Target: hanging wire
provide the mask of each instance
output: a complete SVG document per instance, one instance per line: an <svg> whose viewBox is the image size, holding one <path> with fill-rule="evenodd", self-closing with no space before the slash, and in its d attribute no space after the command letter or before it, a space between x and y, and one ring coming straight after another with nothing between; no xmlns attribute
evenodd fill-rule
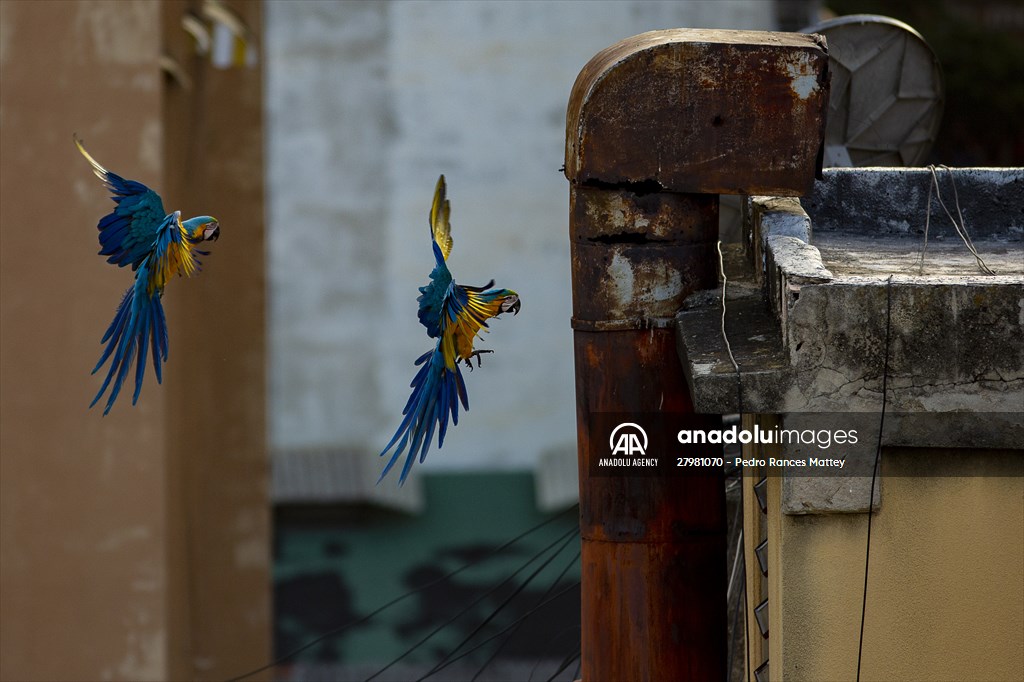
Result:
<svg viewBox="0 0 1024 682"><path fill-rule="evenodd" d="M475 682L477 679L498 655L519 629L517 624L494 650L478 671L474 675L470 682ZM578 550L540 598L542 600L546 598L558 584L569 570L576 565L582 553ZM472 632L453 650L429 672L428 676L439 670L442 665L477 634L484 624L480 625Z"/></svg>
<svg viewBox="0 0 1024 682"><path fill-rule="evenodd" d="M940 193L935 164L928 167L932 177L932 186L937 200L951 221L955 230L969 251L974 257L979 268L986 274L992 275L996 274L984 261L974 245L967 232L960 206L955 179L952 169L945 165L937 166L946 170L949 175L953 189L955 204L960 223L955 219L943 200ZM930 216L931 194L930 189L927 211L925 237L925 247L927 244L928 221ZM920 265L923 269L924 255L924 250L922 250Z"/></svg>
<svg viewBox="0 0 1024 682"><path fill-rule="evenodd" d="M729 357L736 373L737 387L737 410L741 415L743 411L742 396L742 382L740 368L734 356L726 330L726 294L727 278L724 267L724 259L721 248L721 241L716 242L720 275L722 279L722 284L721 303L722 307L721 326L721 335L726 346Z"/></svg>
<svg viewBox="0 0 1024 682"><path fill-rule="evenodd" d="M744 628L743 633L745 652L744 671L743 682L749 682L750 660L750 645L747 600L747 576L745 550L745 543L743 543L740 548L743 553L743 557L742 561L744 566L742 586L740 597L743 606L744 622ZM741 467L740 472L741 479L740 496L740 501L741 507L745 509L745 485L742 485L743 471ZM760 510L754 510L755 515Z"/></svg>
<svg viewBox="0 0 1024 682"><path fill-rule="evenodd" d="M738 625L738 617L743 600L742 592L738 598L736 603L733 608L732 627L729 644L729 648L727 660L727 680L732 680L732 675L733 661Z"/></svg>
<svg viewBox="0 0 1024 682"><path fill-rule="evenodd" d="M555 678L566 669L575 661L581 658L581 647L577 646L576 650L564 659L557 669L547 678L545 682L554 682Z"/></svg>
<svg viewBox="0 0 1024 682"><path fill-rule="evenodd" d="M581 647L578 643L575 648L566 657L562 658L554 675L555 676L570 665L580 655ZM539 667L548 660L543 654L535 661L526 682L532 682L536 674ZM565 628L550 640L549 644L553 645L557 642L567 633L580 630L580 626L574 626ZM549 653L552 647L549 647L545 654Z"/></svg>
<svg viewBox="0 0 1024 682"><path fill-rule="evenodd" d="M960 228L961 236L965 243L976 259L980 267L988 274L996 274L984 262L976 250L967 232L959 201L958 192L953 171L950 167L943 164L939 167L946 170L949 175L954 194L954 200L960 222Z"/></svg>
<svg viewBox="0 0 1024 682"><path fill-rule="evenodd" d="M507 632L513 629L528 618L548 605L554 602L562 596L579 587L581 581L575 581L550 597L538 603L537 605L505 627L489 637L483 640L473 647L451 659L438 669L435 673L451 665L461 659L466 657Z"/></svg>
<svg viewBox="0 0 1024 682"><path fill-rule="evenodd" d="M392 599L368 614L348 623L329 630L311 640L305 644L277 658L265 665L229 679L224 682L237 682L281 664L321 642L367 621L394 605L406 599L445 581L470 568L486 561L533 533L565 516L571 511L575 511L578 507L572 506L522 532L479 558L429 582Z"/></svg>
<svg viewBox="0 0 1024 682"><path fill-rule="evenodd" d="M926 222L924 232L924 239L918 267L919 274L923 275L924 269L925 256L928 243L930 220L932 198L933 192L937 185L934 170L934 166L930 164L929 169L932 174L932 182L929 183L929 188L926 206Z"/></svg>
<svg viewBox="0 0 1024 682"><path fill-rule="evenodd" d="M724 268L724 259L721 248L721 240L716 243L720 271L720 275L722 279L722 285L721 302L722 306L721 327L721 334L726 346L730 359L735 370L739 373L739 368L732 351L726 331L726 292L727 278Z"/></svg>
<svg viewBox="0 0 1024 682"><path fill-rule="evenodd" d="M743 540L743 530L741 528L738 534L737 545L734 555L734 559L727 590L727 603L731 603L732 599L733 590L741 553L740 550ZM738 507L734 524L738 524L742 510Z"/></svg>
<svg viewBox="0 0 1024 682"><path fill-rule="evenodd" d="M471 610L471 608L493 594L512 581L518 574L560 542L562 543L555 552L538 567L516 589L483 623L487 624L511 599L518 594L542 571L547 567L550 563L578 533L578 528L572 528L537 553L499 584L473 600L457 613L442 623L404 652L366 679L365 682L369 682L410 654L443 629ZM435 671L429 671L421 680L426 678Z"/></svg>
<svg viewBox="0 0 1024 682"><path fill-rule="evenodd" d="M743 507L742 502L742 485L743 481L742 468L738 468L738 476L741 492L741 497L733 523L735 527L739 527L737 542L734 557L733 568L731 573L727 590L727 609L731 606L733 610L732 625L728 649L727 666L727 680L731 680L735 643L737 632L739 611L743 603L743 597L740 593L736 599L735 606L732 606L733 602L732 597L739 565L743 566L741 585L745 582L746 567L743 561L744 551L742 520Z"/></svg>
<svg viewBox="0 0 1024 682"><path fill-rule="evenodd" d="M868 585L868 573L870 561L870 552L875 482L880 462L882 446L882 439L887 399L887 380L889 372L889 359L892 301L891 296L892 274L887 278L886 289L886 322L884 346L884 355L882 379L882 399L878 438L869 494L868 517L865 559L864 579L857 662L856 681L860 682Z"/></svg>

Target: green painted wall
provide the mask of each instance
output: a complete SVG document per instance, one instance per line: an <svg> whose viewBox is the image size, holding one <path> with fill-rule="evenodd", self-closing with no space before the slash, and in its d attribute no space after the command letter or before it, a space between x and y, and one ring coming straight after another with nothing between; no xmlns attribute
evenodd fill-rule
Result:
<svg viewBox="0 0 1024 682"><path fill-rule="evenodd" d="M276 651L278 657L330 629L362 617L392 599L486 555L506 541L553 516L537 512L532 473L461 473L424 476L425 512L417 517L374 508L331 507L278 509L274 566ZM471 612L443 630L405 660L411 663L436 662L507 598L510 604L490 622L482 636L496 632L537 604L562 570L570 567L551 595L579 579L578 512L569 510L526 538L436 587L424 590L359 625L306 651L294 660L353 663L388 662L472 601L481 598ZM579 594L577 587L523 624L501 653L511 657L548 656L558 658L578 646ZM500 583L553 541L555 546L504 586ZM557 554L516 597L511 594L547 557ZM492 649L478 651L477 660L485 659ZM483 593L497 587L494 595Z"/></svg>

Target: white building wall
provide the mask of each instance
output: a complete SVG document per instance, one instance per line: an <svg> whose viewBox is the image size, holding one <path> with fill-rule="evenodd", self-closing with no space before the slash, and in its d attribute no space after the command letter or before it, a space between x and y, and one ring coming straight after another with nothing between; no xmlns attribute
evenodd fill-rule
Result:
<svg viewBox="0 0 1024 682"><path fill-rule="evenodd" d="M433 262L426 219L437 174L447 176L455 245L448 264L458 282L480 285L492 278L523 296L520 316L497 319L478 347L494 349L480 370L464 372L472 408L448 434L443 450L431 449L425 468L528 468L544 453L576 450L568 229L568 185L562 173L566 103L577 73L596 52L622 38L648 30L678 27L771 28L775 3L762 0L687 2L311 2L267 0L265 25L268 233L270 280L270 440L274 451L323 446L374 457L397 426L415 370L411 362L433 345L416 319L418 287L426 283Z"/></svg>

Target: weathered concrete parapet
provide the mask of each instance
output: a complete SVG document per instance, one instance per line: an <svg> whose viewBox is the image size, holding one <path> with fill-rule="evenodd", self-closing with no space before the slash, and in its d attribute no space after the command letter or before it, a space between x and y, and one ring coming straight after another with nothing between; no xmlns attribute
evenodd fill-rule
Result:
<svg viewBox="0 0 1024 682"><path fill-rule="evenodd" d="M1024 440L1024 177L1022 169L961 169L937 171L940 188L953 216L962 216L973 245L992 273L983 271L933 196L928 246L922 259L928 191L934 177L928 169L829 170L802 204L812 216L813 244L770 232L780 224L799 225L801 209L788 199L753 198L747 203L752 245L765 245L764 255L754 258L746 278L760 282L760 288L747 288L729 301L730 341L741 371L735 372L721 338L721 309L718 300L695 294L677 318L680 350L690 378L696 410L710 412L821 413L877 415L881 407L887 316L889 328L886 410L890 417L881 440L889 447L1017 449ZM782 507L792 513L866 510L867 482L785 478ZM878 429L861 442L862 457L871 458ZM861 431L871 433L870 419ZM834 495L841 487L851 494Z"/></svg>
<svg viewBox="0 0 1024 682"><path fill-rule="evenodd" d="M811 243L811 221L797 198L783 197L751 196L743 206L741 211L746 232L745 237L751 251L754 263L759 263L762 267L753 268L755 281L761 283L768 269L765 264L768 237L774 236L787 236L795 238L807 244ZM758 235L756 241L753 235Z"/></svg>
<svg viewBox="0 0 1024 682"><path fill-rule="evenodd" d="M862 234L919 236L924 228L930 187L934 176L929 168L876 168L872 169L832 168L825 172L826 181L816 183L813 191L800 202L817 230L829 232L855 231ZM940 196L955 216L957 202L973 239L1019 240L1024 238L1024 168L942 168L934 169ZM931 225L938 230L932 234L941 239L955 238L948 219L933 192Z"/></svg>
<svg viewBox="0 0 1024 682"><path fill-rule="evenodd" d="M896 411L936 411L1013 412L1024 407L1024 244L1021 240L1024 209L1024 172L1019 169L954 170L954 175L966 180L958 192L962 212L978 252L996 274L983 273L938 206L933 206L930 240L922 263L924 215L910 228L883 211L903 211L897 196L917 197L906 202L924 206L931 174L919 169L881 170L830 170L803 203L813 207L823 224L814 224L814 245L772 233L762 239L762 230L799 220L799 209L761 198L751 199L753 243L766 243L767 253L752 265L763 285L769 311L780 325L763 336L781 338L785 368L773 365L776 377L787 389L773 392L778 402L769 405L752 394L744 409L771 412L818 411L872 411L879 407L885 315L890 301L892 312L889 409ZM694 399L698 410L725 412L738 409L735 373L720 338L716 304L685 310L680 331L694 371ZM741 373L760 370L766 352L752 352ZM854 216L846 220L828 203L839 198ZM879 175L884 177L891 200L879 201ZM700 315L707 315L708 334L701 334ZM881 213L871 218L867 207L878 206ZM993 203L1004 208L999 214L990 210Z"/></svg>

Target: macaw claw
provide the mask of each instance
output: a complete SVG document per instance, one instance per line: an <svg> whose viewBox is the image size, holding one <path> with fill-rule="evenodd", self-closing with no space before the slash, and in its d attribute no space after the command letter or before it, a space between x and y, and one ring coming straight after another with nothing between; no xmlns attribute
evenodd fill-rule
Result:
<svg viewBox="0 0 1024 682"><path fill-rule="evenodd" d="M480 350L476 350L467 357L463 359L469 369L472 371L474 368L471 361L474 356L477 358L477 367L482 366L482 360L481 356L485 353L493 353L493 350L482 349Z"/></svg>

